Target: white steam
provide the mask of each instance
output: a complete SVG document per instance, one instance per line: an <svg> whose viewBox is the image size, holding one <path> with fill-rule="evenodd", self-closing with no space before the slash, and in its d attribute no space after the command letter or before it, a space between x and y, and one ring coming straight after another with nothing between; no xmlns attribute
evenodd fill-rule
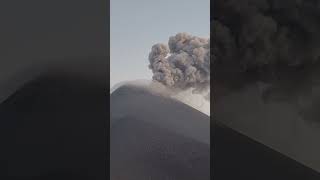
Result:
<svg viewBox="0 0 320 180"><path fill-rule="evenodd" d="M169 97L179 101L209 116L210 116L210 102L202 95L193 93L193 89L191 88L187 90L181 91L177 91L173 89L169 88L168 88L162 84L156 81L144 80L135 80L131 81L127 81L119 83L113 86L110 91L111 95L115 90L124 85L129 85L147 89L152 93L166 97Z"/></svg>

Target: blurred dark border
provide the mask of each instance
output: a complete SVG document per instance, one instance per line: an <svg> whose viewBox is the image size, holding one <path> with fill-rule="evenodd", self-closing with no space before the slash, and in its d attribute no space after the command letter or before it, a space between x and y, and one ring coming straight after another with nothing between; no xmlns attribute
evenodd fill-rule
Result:
<svg viewBox="0 0 320 180"><path fill-rule="evenodd" d="M211 89L213 94L211 97L211 132L211 179L218 180L245 179L252 180L256 179L263 180L280 180L284 179L299 180L303 179L314 180L320 179L319 173L284 155L268 147L249 138L225 125L214 117L214 99L215 95L214 84L214 78L218 76L213 70L211 73ZM211 1L210 29L212 34L214 26L215 11L219 11L215 5L215 1ZM212 59L211 64L211 69L217 68ZM214 42L214 37L211 36L210 40Z"/></svg>
<svg viewBox="0 0 320 180"><path fill-rule="evenodd" d="M52 1L36 0L27 1L23 0L2 0L0 4L0 96L0 180L13 179L78 179L109 179L109 107L110 29L110 0L56 0Z"/></svg>

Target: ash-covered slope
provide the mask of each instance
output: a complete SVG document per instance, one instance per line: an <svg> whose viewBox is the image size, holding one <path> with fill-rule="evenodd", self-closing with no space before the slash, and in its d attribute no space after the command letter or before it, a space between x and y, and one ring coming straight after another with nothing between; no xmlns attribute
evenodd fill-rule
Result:
<svg viewBox="0 0 320 180"><path fill-rule="evenodd" d="M121 179L140 180L148 179L159 180L167 179L202 180L208 180L210 172L210 121L208 116L182 103L162 95L153 92L145 88L127 85L123 85L111 94L110 103L111 107L110 111L111 115L110 132L110 156L111 160L110 165L111 180Z"/></svg>

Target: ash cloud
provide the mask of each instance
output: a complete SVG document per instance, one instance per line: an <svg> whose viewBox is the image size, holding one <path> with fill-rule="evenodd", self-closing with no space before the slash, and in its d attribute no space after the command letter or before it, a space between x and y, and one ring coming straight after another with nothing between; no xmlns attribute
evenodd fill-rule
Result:
<svg viewBox="0 0 320 180"><path fill-rule="evenodd" d="M213 12L214 12L213 23L211 24L212 34L211 51L214 65L213 70L215 74L213 81L221 83L231 89L236 86L241 87L253 81L263 81L270 84L273 95L281 98L285 97L285 101L295 100L295 98L301 98L306 95L314 96L312 94L320 76L318 72L320 65L320 0L219 0L215 0ZM311 108L310 112L314 112Z"/></svg>
<svg viewBox="0 0 320 180"><path fill-rule="evenodd" d="M168 44L156 44L153 46L149 55L149 60L150 64L149 67L153 73L153 80L161 83L167 87L177 90L184 90L193 89L193 93L204 94L207 100L209 100L210 95L210 43L209 38L202 38L198 37L185 33L179 33L169 38Z"/></svg>
<svg viewBox="0 0 320 180"><path fill-rule="evenodd" d="M279 71L279 67L286 68L300 67L306 65L310 65L320 60L320 1L316 0L243 0L216 0L214 4L214 21L212 24L212 42L211 46L213 55L214 71L232 71L232 73L240 73L252 70L262 72L260 74Z"/></svg>

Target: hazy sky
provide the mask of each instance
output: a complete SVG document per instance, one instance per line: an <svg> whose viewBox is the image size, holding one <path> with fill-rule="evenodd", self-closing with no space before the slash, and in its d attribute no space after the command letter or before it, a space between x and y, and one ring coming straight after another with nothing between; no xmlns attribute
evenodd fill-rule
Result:
<svg viewBox="0 0 320 180"><path fill-rule="evenodd" d="M110 16L111 26L111 43L110 41L111 54L110 79L111 87L115 84L122 81L140 79L151 79L152 75L151 71L148 68L148 55L152 46L156 43L167 43L169 37L174 35L179 32L187 32L193 35L204 37L209 37L210 29L210 0L125 0L111 0L111 18Z"/></svg>

